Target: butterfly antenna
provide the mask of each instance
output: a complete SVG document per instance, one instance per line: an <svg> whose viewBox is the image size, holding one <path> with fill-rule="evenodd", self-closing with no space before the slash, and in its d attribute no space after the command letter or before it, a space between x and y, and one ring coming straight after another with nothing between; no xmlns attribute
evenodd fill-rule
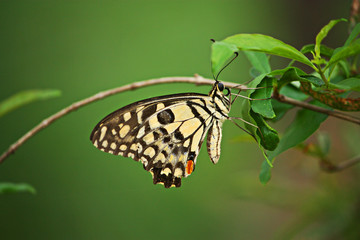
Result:
<svg viewBox="0 0 360 240"><path fill-rule="evenodd" d="M235 60L238 56L239 55L238 52L233 53L235 54L234 58L232 59L220 70L215 79L217 81L218 78L221 72Z"/></svg>
<svg viewBox="0 0 360 240"><path fill-rule="evenodd" d="M214 80L217 81L215 78L215 76L213 72L212 71L212 61L210 61L211 66L211 70L212 74ZM211 42L215 43L216 41L214 39L210 39Z"/></svg>
<svg viewBox="0 0 360 240"><path fill-rule="evenodd" d="M216 82L218 81L218 78L221 72L229 65L238 57L238 52L233 53L235 54L235 57L228 62L219 72L216 76L212 73L213 77ZM211 42L215 43L216 41L214 39L210 39ZM212 68L212 60L211 62L211 70Z"/></svg>

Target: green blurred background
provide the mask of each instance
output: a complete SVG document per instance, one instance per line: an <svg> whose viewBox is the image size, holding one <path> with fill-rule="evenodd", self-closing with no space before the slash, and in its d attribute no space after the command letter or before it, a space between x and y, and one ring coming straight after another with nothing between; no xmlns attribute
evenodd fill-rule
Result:
<svg viewBox="0 0 360 240"><path fill-rule="evenodd" d="M271 182L266 186L259 184L258 175L263 156L254 142L240 142L236 139L244 134L231 123L224 124L221 160L215 166L210 162L204 146L197 162L196 171L177 189L165 189L160 185L153 185L150 174L143 170L142 165L131 160L103 153L92 146L89 136L96 123L109 113L132 102L154 96L183 92L208 93L209 86L195 87L189 84L169 84L154 86L120 94L89 105L61 119L31 139L0 166L0 182L26 182L36 187L37 195L24 193L0 195L0 239L246 239L274 239L278 238L319 239L356 239L360 231L360 213L359 168L355 167L340 173L331 175L320 171L316 160L296 150L292 150L277 159ZM254 0L220 1L10 1L0 0L0 76L1 82L0 99L4 99L21 90L34 89L59 89L63 93L61 97L28 105L0 118L0 148L1 152L43 119L74 102L104 90L146 79L169 76L191 76L196 73L210 78L210 37L219 40L236 33L261 33L273 36L298 48L314 41L316 34L329 20L349 16L350 1L290 1L282 0L268 1ZM352 153L347 146L357 128L330 118L322 127L322 131L328 131L333 140L332 154L340 159L350 157ZM242 56L224 72L220 78L241 83L250 80L249 63ZM340 46L346 38L347 30L344 23L333 30L324 43L334 47ZM291 117L274 127L283 129ZM283 64L285 60L273 59L274 66ZM236 108L232 115L240 111Z"/></svg>

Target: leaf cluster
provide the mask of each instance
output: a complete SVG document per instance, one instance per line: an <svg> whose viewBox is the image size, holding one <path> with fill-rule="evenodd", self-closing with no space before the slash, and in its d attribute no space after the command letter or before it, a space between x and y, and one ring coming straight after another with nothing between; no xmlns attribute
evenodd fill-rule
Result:
<svg viewBox="0 0 360 240"><path fill-rule="evenodd" d="M304 46L301 50L272 37L260 34L239 34L228 37L221 41L215 42L212 46L212 54L211 58L213 74L220 71L222 67L228 62L235 52L243 52L252 65L251 74L254 78L248 85L252 90L246 92L249 99L269 99L260 101L249 100L242 105L242 118L256 125L258 129L248 125L244 125L257 139L266 159L261 166L260 179L261 183L267 183L271 177L271 170L275 157L283 152L300 144L312 135L328 117L326 114L304 109L298 111L295 118L286 130L281 138L276 130L269 125L267 121L278 121L294 106L278 101L274 96L282 95L300 101L307 101L312 98L309 103L324 108L345 111L360 111L360 98L350 98L349 95L360 91L360 75L358 71L358 61L360 50L360 24L356 25L342 46L334 49L323 44L323 40L334 26L341 22L346 22L345 18L331 21L316 35L315 43ZM287 67L280 69L272 69L269 62L269 55L284 57L290 60ZM294 66L295 61L305 66L301 68ZM310 66L311 72L305 73Z"/></svg>

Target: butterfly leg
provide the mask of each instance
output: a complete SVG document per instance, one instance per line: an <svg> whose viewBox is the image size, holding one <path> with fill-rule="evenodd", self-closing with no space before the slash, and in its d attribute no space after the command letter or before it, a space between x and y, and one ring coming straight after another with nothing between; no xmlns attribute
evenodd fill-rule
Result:
<svg viewBox="0 0 360 240"><path fill-rule="evenodd" d="M261 131L259 127L239 117L228 117L228 121L229 120L232 122L238 127L248 134L254 138L257 143L257 140L254 134L253 134L247 130L242 127L233 120L240 120L249 125L259 130L260 133L262 138L263 138L262 132Z"/></svg>

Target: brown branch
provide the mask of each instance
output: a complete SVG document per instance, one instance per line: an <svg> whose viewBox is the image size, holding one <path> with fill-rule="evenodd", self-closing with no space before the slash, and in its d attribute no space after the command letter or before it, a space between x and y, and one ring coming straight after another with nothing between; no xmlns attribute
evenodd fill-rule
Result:
<svg viewBox="0 0 360 240"><path fill-rule="evenodd" d="M198 85L212 85L215 81L212 79L206 79L200 76L196 75L193 77L168 77L164 78L154 79L138 82L113 89L101 92L90 97L79 101L61 110L55 114L44 120L28 132L22 137L12 145L0 157L0 164L8 157L13 153L26 141L37 133L44 128L48 126L58 119L71 112L76 110L81 107L96 101L115 94L130 90L134 90L138 88L159 84L170 83L192 83ZM276 99L280 101L312 110L330 115L341 119L360 124L360 120L348 115L346 115L340 112L331 111L309 104L301 102L280 95L278 96L282 96ZM229 88L245 90L247 89L245 85L235 83L227 82L222 82Z"/></svg>
<svg viewBox="0 0 360 240"><path fill-rule="evenodd" d="M293 99L280 94L276 94L276 91L274 91L273 98L281 102L287 103L296 106L308 109L314 111L322 113L344 120L355 123L360 125L360 119L344 113L336 110L325 109L325 108L320 107L304 102Z"/></svg>
<svg viewBox="0 0 360 240"><path fill-rule="evenodd" d="M356 156L358 157L355 157L345 161L338 164L334 164L328 161L329 160L323 160L325 159L320 160L320 165L321 169L329 173L333 173L341 171L354 165L360 162L360 156Z"/></svg>
<svg viewBox="0 0 360 240"><path fill-rule="evenodd" d="M134 90L138 88L159 84L170 83L193 83L197 85L212 85L215 81L212 79L206 79L200 76L196 75L193 77L169 77L154 79L138 82L113 89L101 92L90 97L79 101L63 109L51 116L44 120L28 132L22 137L8 148L9 149L0 156L0 164L8 157L18 149L21 145L38 132L52 123L58 119L71 112L76 110L81 107L104 98L115 94L130 90ZM227 86L231 88L241 89L245 90L246 86L228 82L222 82Z"/></svg>

